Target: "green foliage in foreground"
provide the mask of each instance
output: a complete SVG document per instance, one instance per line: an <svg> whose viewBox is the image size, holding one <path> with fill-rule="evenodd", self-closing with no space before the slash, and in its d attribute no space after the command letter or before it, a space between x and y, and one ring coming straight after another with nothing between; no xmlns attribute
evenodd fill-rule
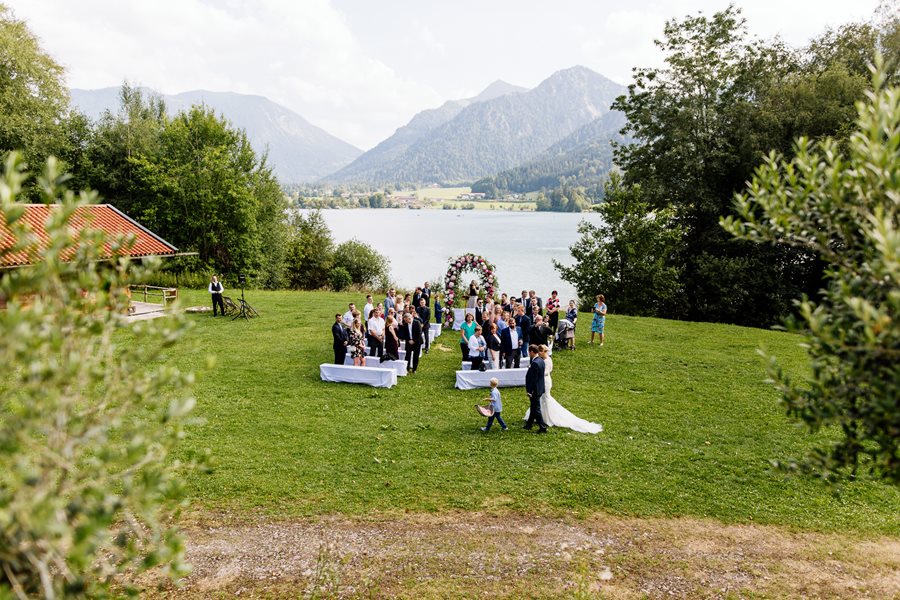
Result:
<svg viewBox="0 0 900 600"><path fill-rule="evenodd" d="M170 350L186 329L183 319L142 323L129 328L129 345L116 346L115 331L124 327L122 316L129 302L122 290L131 277L145 270L126 260L97 262L105 242L114 250L127 248L128 240L105 239L101 231L70 231L70 220L80 205L97 201L94 193L77 196L58 186L60 180L55 161L49 161L46 176L38 181L42 202L60 204L47 225L49 248L40 251L21 221L22 207L15 202L25 180L13 152L0 179L0 223L6 224L19 242L11 250L31 253L33 265L0 274L0 299L7 305L0 313L0 598L94 596L115 576L135 573L165 563L173 574L183 574L182 545L169 520L183 498L182 465L169 459L169 452L182 435L182 417L190 411L194 401L184 397L191 377L168 364L146 368L145 361L154 361Z"/></svg>
<svg viewBox="0 0 900 600"><path fill-rule="evenodd" d="M812 381L797 384L773 362L769 373L782 393L789 412L815 430L832 424L840 427L843 434L838 442L816 450L800 467L811 470L830 480L840 471L867 468L900 485L900 321L900 140L900 87L886 87L883 69L873 77L875 93L868 93L869 102L859 104L858 131L850 137L848 155L844 158L835 140L828 139L816 146L804 138L798 140L794 158L790 162L774 154L758 169L746 195L738 196L739 219L723 219L724 227L740 239L788 244L814 251L828 264L826 289L820 302L805 299L799 303L799 318L791 322L792 329L805 334L813 369Z"/></svg>
<svg viewBox="0 0 900 600"><path fill-rule="evenodd" d="M204 425L193 427L181 450L211 448L218 464L213 475L193 478L188 485L198 508L233 511L236 515L285 517L341 512L360 515L411 511L512 510L543 514L605 512L630 515L711 517L726 522L774 523L814 529L900 534L900 490L865 477L842 488L838 495L817 482L771 472L769 459L799 454L833 436L829 431L810 437L785 417L775 389L765 383L756 349L764 345L795 377L807 374L800 336L764 330L613 315L607 318L607 346L587 346L589 315L583 314L578 325L577 351L557 354L553 394L577 415L604 423L605 431L596 437L554 429L548 437L526 433L517 427L527 406L523 389L503 389L504 415L512 430L485 435L477 429L485 423L472 408L486 394L453 389L460 358L455 334L446 331L422 362L418 374L404 378L391 390L320 382L318 364L332 360L330 328L335 313L364 295L317 292L252 292L247 298L263 315L249 323L196 315L192 335L206 352L217 357L216 368L199 376L195 391ZM172 350L170 365L203 371L206 353ZM206 292L182 291L191 304L208 304Z"/></svg>

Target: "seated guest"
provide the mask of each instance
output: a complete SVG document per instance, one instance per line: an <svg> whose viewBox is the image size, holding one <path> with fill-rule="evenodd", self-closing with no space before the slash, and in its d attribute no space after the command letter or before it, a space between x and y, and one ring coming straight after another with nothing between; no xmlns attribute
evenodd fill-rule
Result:
<svg viewBox="0 0 900 600"><path fill-rule="evenodd" d="M419 355L421 347L421 339L422 331L420 322L412 317L412 313L406 313L403 324L399 329L399 339L406 341L406 348L407 368L410 373L415 373L417 369L419 361Z"/></svg>
<svg viewBox="0 0 900 600"><path fill-rule="evenodd" d="M486 338L488 352L488 356L492 369L497 369L501 368L501 339L497 332L497 325L494 323L490 323L487 331L489 332Z"/></svg>
<svg viewBox="0 0 900 600"><path fill-rule="evenodd" d="M373 300L371 295L366 295L366 302L364 308L362 312L363 320L367 320L371 312L374 308Z"/></svg>
<svg viewBox="0 0 900 600"><path fill-rule="evenodd" d="M344 314L342 320L343 324L348 328L352 325L353 319L353 314L356 310L355 304L351 302L348 309Z"/></svg>
<svg viewBox="0 0 900 600"><path fill-rule="evenodd" d="M471 313L466 313L464 322L460 326L460 338L459 342L463 361L469 361L469 339L474 333L476 325L474 322L474 315Z"/></svg>
<svg viewBox="0 0 900 600"><path fill-rule="evenodd" d="M530 343L529 340L530 334L533 324L532 320L526 313L524 304L519 304L517 308L517 313L515 320L520 332L522 341L521 348L521 353L522 357L526 356L528 347Z"/></svg>
<svg viewBox="0 0 900 600"><path fill-rule="evenodd" d="M416 312L422 324L424 339L425 343L424 348L424 353L428 353L430 346L430 310L424 295L420 297L418 306Z"/></svg>
<svg viewBox="0 0 900 600"><path fill-rule="evenodd" d="M348 333L348 329L343 326L342 319L340 314L335 314L335 322L332 327L334 358L334 364L343 365L347 351L349 340ZM352 327L353 321L350 324Z"/></svg>
<svg viewBox="0 0 900 600"><path fill-rule="evenodd" d="M486 341L482 335L482 330L481 326L476 326L473 335L468 338L468 349L469 359L472 361L471 370L485 371L484 360L487 347Z"/></svg>
<svg viewBox="0 0 900 600"><path fill-rule="evenodd" d="M373 312L373 317L369 319L367 325L370 338L370 356L383 356L384 346L385 321L382 317L381 307L379 305Z"/></svg>
<svg viewBox="0 0 900 600"><path fill-rule="evenodd" d="M349 347L354 366L365 366L365 338L360 320L354 320L348 333L348 347Z"/></svg>
<svg viewBox="0 0 900 600"><path fill-rule="evenodd" d="M380 362L383 362L389 360L399 360L399 339L396 330L396 324L393 317L389 316L386 321L385 330L385 350Z"/></svg>
<svg viewBox="0 0 900 600"><path fill-rule="evenodd" d="M502 331L500 336L501 342L501 351L505 364L505 368L519 368L520 364L522 341L521 332L516 324L514 319L510 317L507 322L507 327Z"/></svg>

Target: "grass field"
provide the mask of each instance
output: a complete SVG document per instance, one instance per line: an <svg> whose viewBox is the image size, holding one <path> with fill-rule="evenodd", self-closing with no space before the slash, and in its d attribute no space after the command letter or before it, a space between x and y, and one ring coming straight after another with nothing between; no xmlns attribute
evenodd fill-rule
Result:
<svg viewBox="0 0 900 600"><path fill-rule="evenodd" d="M473 407L485 394L453 389L460 356L455 334L446 331L422 362L418 374L404 378L391 390L320 382L317 365L331 360L330 323L353 297L345 294L253 291L247 297L263 315L250 323L193 315L195 348L174 349L170 362L197 371L197 414L206 422L191 427L180 452L209 447L215 458L215 473L192 478L189 485L195 508L280 518L337 513L368 515L468 510L585 516L597 512L621 515L710 517L726 523L771 523L812 530L895 535L900 531L900 490L864 478L834 493L814 481L786 478L769 470L768 460L801 454L815 439L787 420L765 378L756 349L761 344L782 358L788 370L801 375L806 365L799 338L784 333L728 326L612 316L607 319L608 342L604 348L587 346L588 316L578 326L578 350L557 353L554 375L554 396L577 415L603 423L605 431L596 437L556 430L543 437L516 427L527 406L523 389L504 389L504 417L511 426L510 432L483 434ZM182 295L187 304L207 304L207 293L185 290Z"/></svg>

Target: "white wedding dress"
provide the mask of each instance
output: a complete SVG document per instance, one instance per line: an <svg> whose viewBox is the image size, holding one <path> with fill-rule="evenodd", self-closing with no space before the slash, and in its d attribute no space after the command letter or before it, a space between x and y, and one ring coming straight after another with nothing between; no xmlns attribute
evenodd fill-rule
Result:
<svg viewBox="0 0 900 600"><path fill-rule="evenodd" d="M601 432L603 429L601 424L591 422L576 416L564 407L551 396L552 382L551 374L553 369L552 358L548 357L545 361L545 391L540 400L542 416L547 425L571 429L578 432L594 434ZM525 413L525 421L530 416L530 408Z"/></svg>

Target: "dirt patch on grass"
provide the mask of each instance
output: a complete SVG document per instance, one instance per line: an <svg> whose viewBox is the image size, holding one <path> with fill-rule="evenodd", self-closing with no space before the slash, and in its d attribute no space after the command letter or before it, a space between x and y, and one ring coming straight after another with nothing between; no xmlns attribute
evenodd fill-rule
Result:
<svg viewBox="0 0 900 600"><path fill-rule="evenodd" d="M188 558L195 570L178 591L166 587L158 593L183 597L459 597L710 598L743 597L846 598L900 598L900 540L887 538L861 539L835 534L799 533L775 527L747 525L733 526L692 519L640 519L600 516L583 519L552 518L513 514L496 515L445 514L359 519L332 517L285 522L269 521L234 523L223 517L206 515L187 528Z"/></svg>

